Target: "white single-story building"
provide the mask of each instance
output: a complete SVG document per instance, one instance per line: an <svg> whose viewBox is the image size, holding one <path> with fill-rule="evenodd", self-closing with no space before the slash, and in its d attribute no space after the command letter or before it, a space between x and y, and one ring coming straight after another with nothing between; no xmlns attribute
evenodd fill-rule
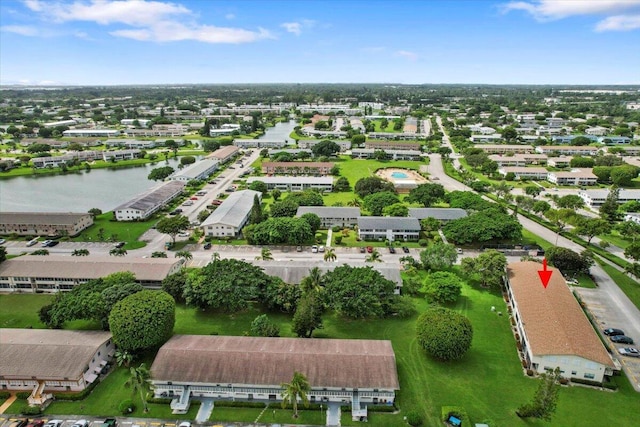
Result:
<svg viewBox="0 0 640 427"><path fill-rule="evenodd" d="M592 168L583 168L581 169L573 169L570 171L556 171L548 173L547 180L552 183L559 185L570 185L579 186L596 185L597 181L597 176L592 172Z"/></svg>
<svg viewBox="0 0 640 427"><path fill-rule="evenodd" d="M290 191L297 192L309 189L317 189L322 192L331 192L333 188L333 178L330 176L317 177L311 176L263 176L259 177L250 177L246 180L248 185L256 181L264 182L269 190L277 189L283 191Z"/></svg>
<svg viewBox="0 0 640 427"><path fill-rule="evenodd" d="M197 179L200 180L205 180L214 172L218 169L219 163L218 159L209 158L205 158L194 163L184 168L173 173L168 179L174 181L182 181L186 182Z"/></svg>
<svg viewBox="0 0 640 427"><path fill-rule="evenodd" d="M593 208L599 208L605 201L609 194L610 189L594 189L590 190L585 190L578 193L583 199L588 207ZM630 201L640 201L640 189L620 189L618 195L618 203L623 204Z"/></svg>

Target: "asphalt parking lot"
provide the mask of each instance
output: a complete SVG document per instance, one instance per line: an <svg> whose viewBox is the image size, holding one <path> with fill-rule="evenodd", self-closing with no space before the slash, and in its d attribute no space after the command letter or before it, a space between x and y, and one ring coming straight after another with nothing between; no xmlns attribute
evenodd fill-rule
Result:
<svg viewBox="0 0 640 427"><path fill-rule="evenodd" d="M640 391L640 358L622 356L618 352L619 348L630 347L640 348L640 336L636 336L635 329L629 329L632 327L626 324L617 307L607 304L608 300L599 298L599 294L597 289L576 288L582 300L587 306L596 324L598 330L606 344L611 350L614 358L618 360L627 374L631 383L636 390ZM624 330L626 334L634 340L634 344L618 344L611 342L609 338L604 335L602 331L607 328L616 328Z"/></svg>

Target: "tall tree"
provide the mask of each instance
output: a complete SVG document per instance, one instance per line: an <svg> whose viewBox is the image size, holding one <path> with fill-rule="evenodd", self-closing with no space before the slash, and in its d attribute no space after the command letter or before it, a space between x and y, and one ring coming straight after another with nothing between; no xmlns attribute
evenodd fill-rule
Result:
<svg viewBox="0 0 640 427"><path fill-rule="evenodd" d="M411 190L409 194L405 199L406 201L411 203L414 202L419 203L426 207L428 207L432 205L443 198L445 194L444 187L439 184L429 184L422 184Z"/></svg>
<svg viewBox="0 0 640 427"><path fill-rule="evenodd" d="M282 390L281 395L283 399L282 406L284 409L289 404L291 404L293 408L293 417L298 419L298 399L300 399L306 407L309 403L307 393L312 389L306 376L299 372L295 371L292 380L288 383L281 383Z"/></svg>
<svg viewBox="0 0 640 427"><path fill-rule="evenodd" d="M556 366L556 369L552 372L541 375L542 379L531 402L523 405L515 412L520 418L539 418L548 421L550 421L556 409L559 390L560 368Z"/></svg>
<svg viewBox="0 0 640 427"><path fill-rule="evenodd" d="M432 243L420 253L420 257L424 270L443 270L452 266L457 259L457 253L456 249L453 245L442 242L436 242Z"/></svg>
<svg viewBox="0 0 640 427"><path fill-rule="evenodd" d="M172 239L172 244L175 244L175 239L178 234L188 229L189 227L189 221L187 217L182 215L178 215L170 217L166 217L162 219L157 223L156 227L157 231L161 233L168 234Z"/></svg>
<svg viewBox="0 0 640 427"><path fill-rule="evenodd" d="M611 223L613 223L619 219L620 215L618 211L619 203L618 204L619 196L619 188L615 186L611 188L607 197L601 206L599 210L601 217Z"/></svg>
<svg viewBox="0 0 640 427"><path fill-rule="evenodd" d="M576 234L581 235L587 237L588 244L592 242L591 241L595 236L609 233L611 230L611 224L607 221L603 219L597 218L585 218L580 220L575 230Z"/></svg>
<svg viewBox="0 0 640 427"><path fill-rule="evenodd" d="M134 393L137 391L139 393L144 409L145 413L149 412L147 402L145 396L148 386L147 382L150 377L150 373L148 369L143 362L138 368L130 367L130 375L124 387L131 388Z"/></svg>
<svg viewBox="0 0 640 427"><path fill-rule="evenodd" d="M248 224L258 224L265 220L261 204L259 199L256 194L254 197L252 208L250 214Z"/></svg>
<svg viewBox="0 0 640 427"><path fill-rule="evenodd" d="M461 260L461 269L465 275L472 276L477 276L484 287L500 288L507 264L507 260L504 254L495 250L488 250L481 253L477 258L472 258L468 257Z"/></svg>

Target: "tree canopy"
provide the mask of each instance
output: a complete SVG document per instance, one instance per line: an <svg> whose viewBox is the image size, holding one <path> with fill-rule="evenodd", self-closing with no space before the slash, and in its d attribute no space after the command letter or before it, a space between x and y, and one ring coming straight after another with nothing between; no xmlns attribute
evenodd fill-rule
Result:
<svg viewBox="0 0 640 427"><path fill-rule="evenodd" d="M451 303L457 300L461 293L463 281L454 273L443 271L438 271L430 274L427 279L423 290L425 294L430 301L434 301L438 303Z"/></svg>
<svg viewBox="0 0 640 427"><path fill-rule="evenodd" d="M189 228L189 221L187 217L182 215L176 215L172 216L163 218L157 223L156 228L158 232L162 233L167 234L172 238L172 241L175 245L175 238L179 233L184 231Z"/></svg>
<svg viewBox="0 0 640 427"><path fill-rule="evenodd" d="M390 192L395 193L395 187L392 183L381 178L376 176L369 176L371 177L360 178L356 183L354 189L355 193L360 197L364 199L368 195L379 192Z"/></svg>
<svg viewBox="0 0 640 427"><path fill-rule="evenodd" d="M143 290L127 297L115 304L109 316L109 323L114 341L121 350L126 350L134 353L149 349L158 348L172 336L175 319L175 302L171 296L165 292L161 291Z"/></svg>
<svg viewBox="0 0 640 427"><path fill-rule="evenodd" d="M398 197L394 192L382 191L384 192L377 192L369 195L364 198L364 207L369 211L371 215L376 216L381 216L384 208L401 202Z"/></svg>
<svg viewBox="0 0 640 427"><path fill-rule="evenodd" d="M420 252L420 258L422 265L425 270L443 270L452 266L457 259L457 253L456 249L453 245L442 242L433 242Z"/></svg>
<svg viewBox="0 0 640 427"><path fill-rule="evenodd" d="M316 144L311 149L315 157L322 157L320 156L330 157L334 155L340 151L340 146L334 142L329 140L324 140Z"/></svg>
<svg viewBox="0 0 640 427"><path fill-rule="evenodd" d="M512 216L507 214L501 209L491 206L490 208L474 213L466 217L453 220L449 222L443 227L443 231L448 240L461 244L476 242L486 242L494 240L511 239L519 239L521 235L522 226L518 220Z"/></svg>
<svg viewBox="0 0 640 427"><path fill-rule="evenodd" d="M158 181L162 181L169 176L174 172L174 168L170 166L163 166L165 167L160 167L152 169L148 176L148 179L151 180Z"/></svg>
<svg viewBox="0 0 640 427"><path fill-rule="evenodd" d="M569 249L561 247L554 246L546 250L545 256L549 264L559 269L564 276L575 276L582 273L588 273L590 268L594 262L592 256L587 250L580 254Z"/></svg>
<svg viewBox="0 0 640 427"><path fill-rule="evenodd" d="M395 283L386 279L377 271L370 267L354 267L343 265L325 274L324 279L325 289L329 305L340 314L353 318L382 317L391 313L394 296Z"/></svg>
<svg viewBox="0 0 640 427"><path fill-rule="evenodd" d="M249 244L260 245L286 244L295 245L299 245L307 242L313 238L314 234L311 226L307 219L303 218L275 217L277 218L270 218L258 224L254 224L247 226L243 229L243 234Z"/></svg>
<svg viewBox="0 0 640 427"><path fill-rule="evenodd" d="M461 269L463 273L470 277L478 277L484 287L491 287L499 289L502 284L502 278L504 275L507 264L507 260L504 254L495 250L488 250L481 253L478 257L474 258L469 257L461 259Z"/></svg>
<svg viewBox="0 0 640 427"><path fill-rule="evenodd" d="M411 190L405 200L411 203L416 202L428 207L438 201L443 199L445 194L444 187L439 184L434 184L428 183L426 184L422 184Z"/></svg>
<svg viewBox="0 0 640 427"><path fill-rule="evenodd" d="M416 326L418 343L430 355L442 361L457 360L463 357L471 346L473 335L473 328L468 318L458 312L442 307L435 307L427 310L418 318Z"/></svg>

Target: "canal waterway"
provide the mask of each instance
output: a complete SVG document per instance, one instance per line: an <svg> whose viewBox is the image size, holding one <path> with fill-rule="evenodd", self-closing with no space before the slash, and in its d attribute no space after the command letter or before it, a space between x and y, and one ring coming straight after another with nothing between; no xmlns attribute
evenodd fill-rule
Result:
<svg viewBox="0 0 640 427"><path fill-rule="evenodd" d="M154 164L132 167L112 169L97 169L61 175L33 176L23 176L0 180L0 212L86 212L92 208L98 208L104 211L109 211L160 183L146 179L153 168L167 165L164 160ZM285 123L279 123L274 127L267 129L260 139L294 141L288 137L296 125L295 120ZM177 169L178 161L170 158L169 165Z"/></svg>

